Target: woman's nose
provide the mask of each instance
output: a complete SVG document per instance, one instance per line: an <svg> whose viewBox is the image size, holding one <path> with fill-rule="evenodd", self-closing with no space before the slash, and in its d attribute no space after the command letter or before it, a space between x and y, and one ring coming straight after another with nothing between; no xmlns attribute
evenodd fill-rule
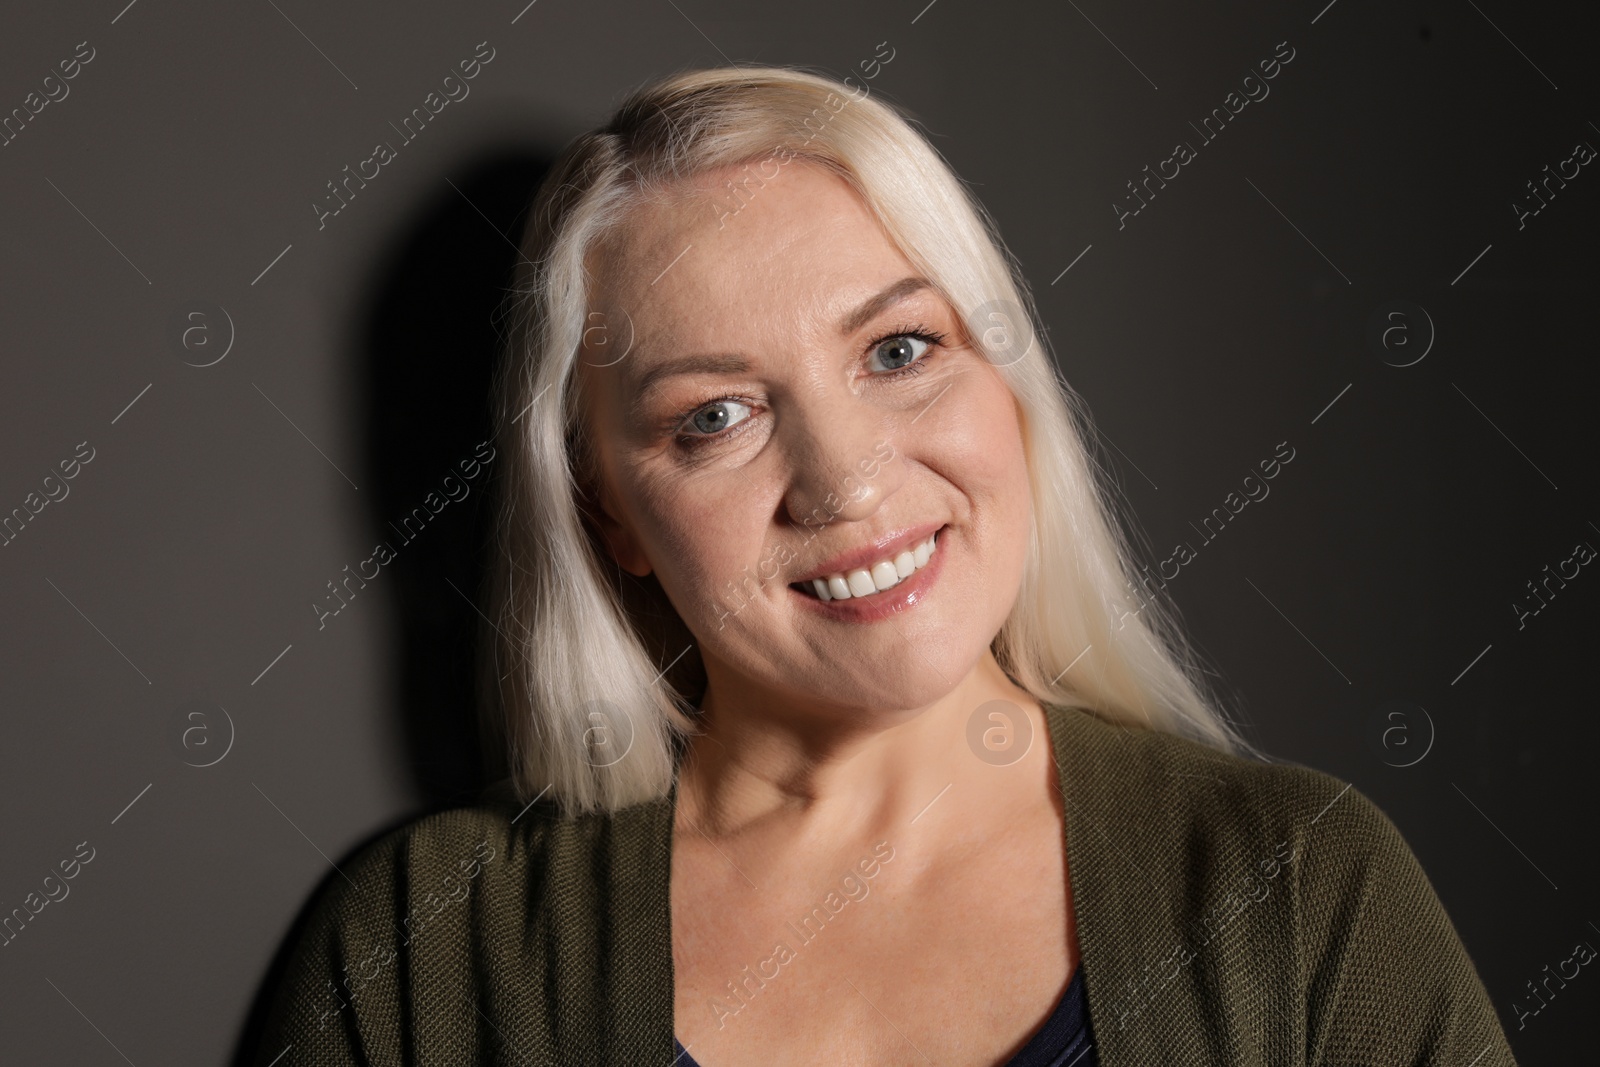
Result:
<svg viewBox="0 0 1600 1067"><path fill-rule="evenodd" d="M886 410L854 396L825 403L816 403L786 419L789 437L784 450L789 460L790 482L783 501L793 523L814 527L837 521L851 521L871 517L906 479L897 437L902 420L896 411Z"/></svg>

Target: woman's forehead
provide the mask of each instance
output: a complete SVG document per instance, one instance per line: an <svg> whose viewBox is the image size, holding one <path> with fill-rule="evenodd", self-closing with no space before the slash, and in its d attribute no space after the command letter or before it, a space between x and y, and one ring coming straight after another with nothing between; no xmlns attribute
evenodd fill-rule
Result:
<svg viewBox="0 0 1600 1067"><path fill-rule="evenodd" d="M793 163L761 186L750 185L732 201L738 212L716 214L727 206L716 199L727 172L711 172L678 190L640 206L596 253L590 304L610 316L625 312L634 322L648 324L651 332L693 333L697 323L734 316L782 311L805 317L832 317L839 307L913 271L857 194L842 178L818 166Z"/></svg>

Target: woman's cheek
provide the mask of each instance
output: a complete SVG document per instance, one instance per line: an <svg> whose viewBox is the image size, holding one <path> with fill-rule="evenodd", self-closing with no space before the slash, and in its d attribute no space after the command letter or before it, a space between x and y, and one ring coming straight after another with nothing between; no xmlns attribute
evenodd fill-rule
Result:
<svg viewBox="0 0 1600 1067"><path fill-rule="evenodd" d="M962 371L949 383L951 387L927 411L928 416L937 413L940 406L946 406L940 419L919 418L916 428L930 424L917 435L922 460L969 498L1011 490L1019 469L1025 479L1026 467L1019 446L1015 405L1010 393L989 371Z"/></svg>
<svg viewBox="0 0 1600 1067"><path fill-rule="evenodd" d="M764 527L751 523L748 492L741 500L691 495L684 496L672 513L672 520L655 529L658 576L682 615L697 617L701 631L714 631L730 622L763 586L779 579L772 576L774 560L762 556Z"/></svg>
<svg viewBox="0 0 1600 1067"><path fill-rule="evenodd" d="M995 612L1008 611L1020 589L1032 524L1031 486L1016 400L993 369L969 373L963 382L964 392L940 431L938 454L942 454L940 474L949 481L969 509L971 547L986 574L984 586L993 595Z"/></svg>

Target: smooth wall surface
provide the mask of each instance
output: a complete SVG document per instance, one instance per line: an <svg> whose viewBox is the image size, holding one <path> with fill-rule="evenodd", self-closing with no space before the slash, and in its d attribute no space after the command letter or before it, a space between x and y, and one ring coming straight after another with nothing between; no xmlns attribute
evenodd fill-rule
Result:
<svg viewBox="0 0 1600 1067"><path fill-rule="evenodd" d="M106 4L12 5L0 45L0 218L4 219L0 355L0 916L18 914L0 944L0 1061L37 1064L225 1063L240 1054L281 943L313 890L358 843L423 811L468 797L476 784L470 676L480 541L494 459L482 453L494 319L528 196L554 154L643 80L684 67L740 62L799 63L858 80L910 110L993 212L1035 290L1054 356L1095 413L1098 449L1201 649L1263 748L1352 781L1387 811L1411 842L1473 955L1522 1063L1574 1062L1590 1045L1600 976L1530 991L1581 942L1600 947L1592 674L1600 597L1595 451L1596 18L1587 6L1480 3L978 4L969 0L761 5L708 1L312 5L293 0L231 5L114 0ZM352 600L329 592L381 540L405 545ZM480 467L420 531L395 525L465 464ZM330 191L382 143L391 149L352 197ZM1293 454L1262 494L1243 479L1284 451ZM457 95L408 131L404 118L449 93Z"/></svg>

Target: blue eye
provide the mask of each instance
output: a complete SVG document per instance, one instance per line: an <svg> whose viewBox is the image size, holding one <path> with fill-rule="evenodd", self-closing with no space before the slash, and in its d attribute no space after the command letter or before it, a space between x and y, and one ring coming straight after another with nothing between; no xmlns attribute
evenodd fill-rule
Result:
<svg viewBox="0 0 1600 1067"><path fill-rule="evenodd" d="M699 432L686 434L688 436L713 436L747 419L750 414L749 405L730 399L722 399L707 405L694 412L688 420L688 426ZM745 413L742 417L731 414L732 409L743 409Z"/></svg>
<svg viewBox="0 0 1600 1067"><path fill-rule="evenodd" d="M944 343L945 334L918 326L903 326L880 336L867 345L868 363L877 378L897 379L921 373L928 361L927 354L931 347ZM729 396L710 401L676 418L678 443L690 449L729 439L742 432L736 428L749 420L754 412L750 404Z"/></svg>
<svg viewBox="0 0 1600 1067"><path fill-rule="evenodd" d="M872 357L882 360L884 370L893 371L903 369L917 359L930 347L930 340L919 334L909 333L887 338L877 343L872 350Z"/></svg>

